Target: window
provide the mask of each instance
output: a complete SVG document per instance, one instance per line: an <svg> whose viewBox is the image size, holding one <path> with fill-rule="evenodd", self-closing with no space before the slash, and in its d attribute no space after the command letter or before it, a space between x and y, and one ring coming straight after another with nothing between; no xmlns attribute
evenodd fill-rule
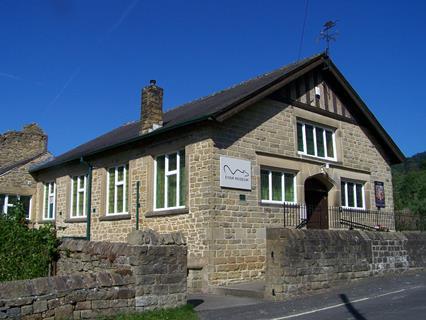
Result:
<svg viewBox="0 0 426 320"><path fill-rule="evenodd" d="M352 182L348 181L341 181L341 206L348 208L365 209L365 202L364 185L361 183Z"/></svg>
<svg viewBox="0 0 426 320"><path fill-rule="evenodd" d="M291 173L278 171L274 171L262 169L261 172L261 198L262 202L269 203L281 203L288 202L292 203L296 202L296 183L295 174Z"/></svg>
<svg viewBox="0 0 426 320"><path fill-rule="evenodd" d="M336 160L335 147L335 133L330 129L325 128L311 124L302 122L297 122L297 135L298 153L311 156L332 160Z"/></svg>
<svg viewBox="0 0 426 320"><path fill-rule="evenodd" d="M14 207L17 203L18 201L22 203L26 217L27 220L31 219L30 218L31 206L31 202L32 196L14 195L0 194L0 213L2 213L7 214L9 209L10 208Z"/></svg>
<svg viewBox="0 0 426 320"><path fill-rule="evenodd" d="M107 215L122 214L127 214L128 198L128 165L124 165L111 168L108 170L107 189Z"/></svg>
<svg viewBox="0 0 426 320"><path fill-rule="evenodd" d="M87 176L84 175L80 176L76 176L71 179L71 203L70 218L79 218L86 217L86 192Z"/></svg>
<svg viewBox="0 0 426 320"><path fill-rule="evenodd" d="M51 220L55 219L55 213L56 191L56 186L55 182L44 183L44 191L43 212L43 220Z"/></svg>
<svg viewBox="0 0 426 320"><path fill-rule="evenodd" d="M155 163L155 182L154 202L156 210L181 208L185 207L186 197L186 187L185 164L185 151L183 150L178 152L164 155L157 157Z"/></svg>

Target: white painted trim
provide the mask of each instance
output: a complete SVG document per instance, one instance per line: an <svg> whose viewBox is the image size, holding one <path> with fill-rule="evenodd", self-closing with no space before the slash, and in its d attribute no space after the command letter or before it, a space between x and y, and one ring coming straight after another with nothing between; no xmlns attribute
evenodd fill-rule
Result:
<svg viewBox="0 0 426 320"><path fill-rule="evenodd" d="M262 168L261 167L260 172L263 170L268 172L268 199L260 199L261 204L262 203L268 204L285 204L283 203L293 204L297 203L296 178L297 174L296 173L285 170L276 170L270 169ZM276 172L281 174L281 200L272 200L272 172ZM294 201L286 201L285 196L285 173L293 175ZM262 186L260 186L261 190Z"/></svg>
<svg viewBox="0 0 426 320"><path fill-rule="evenodd" d="M306 138L305 123L301 123L302 125L302 129L303 145L303 152L301 153L306 154L307 154L307 150L306 149L307 147Z"/></svg>
<svg viewBox="0 0 426 320"><path fill-rule="evenodd" d="M53 206L52 219L53 221L56 217L56 184L57 183L53 182Z"/></svg>
<svg viewBox="0 0 426 320"><path fill-rule="evenodd" d="M155 158L154 161L154 184L153 201L153 209L155 210L157 206L157 187L157 158Z"/></svg>
<svg viewBox="0 0 426 320"><path fill-rule="evenodd" d="M267 200L271 202L273 202L272 197L272 171L269 171L268 176L268 198Z"/></svg>
<svg viewBox="0 0 426 320"><path fill-rule="evenodd" d="M79 176L75 176L71 177L71 198L70 215L70 219L81 218L85 218L86 216L86 208L87 180L87 175L83 175ZM73 211L74 193L74 179L76 178L77 187L76 190L76 212ZM79 212L80 201L83 201L83 207L82 212ZM82 189L80 186L81 179L83 176L83 180L84 179ZM80 194L83 193L83 196L81 200Z"/></svg>
<svg viewBox="0 0 426 320"><path fill-rule="evenodd" d="M8 208L13 208L14 206L14 204L10 204L9 201L9 196L16 196L17 200L20 201L21 201L21 197L29 197L30 199L29 204L28 211L26 214L26 220L28 220L31 218L32 202L32 195L28 195L10 194L3 194L4 196L4 202L2 208L0 208L0 214L3 213L7 215L8 213ZM28 216L27 214L28 212Z"/></svg>
<svg viewBox="0 0 426 320"><path fill-rule="evenodd" d="M26 220L31 220L32 204L33 197L31 195L30 198L28 212L28 216L26 216Z"/></svg>
<svg viewBox="0 0 426 320"><path fill-rule="evenodd" d="M317 141L316 130L317 129L314 125L313 128L313 134L314 150L314 154L317 158L318 156L319 158L318 153Z"/></svg>
<svg viewBox="0 0 426 320"><path fill-rule="evenodd" d="M106 216L111 216L128 214L127 201L127 186L129 179L128 175L128 171L126 168L128 164L121 164L107 169L107 186L106 209ZM110 170L114 168L114 212L109 212L109 203L110 191L109 193L110 185ZM117 191L118 193L118 186L123 186L123 211L117 213L118 202ZM123 167L123 179L118 181L118 169Z"/></svg>
<svg viewBox="0 0 426 320"><path fill-rule="evenodd" d="M326 131L327 130L323 129L323 145L324 155L326 158L330 158L328 156L327 146L326 137ZM333 147L335 150L334 146Z"/></svg>
<svg viewBox="0 0 426 320"><path fill-rule="evenodd" d="M168 206L168 169L169 162L168 155L165 155L165 161L164 178L164 204L163 208L167 208Z"/></svg>
<svg viewBox="0 0 426 320"><path fill-rule="evenodd" d="M56 183L53 181L49 182L44 183L44 189L43 208L43 212L42 219L46 221L50 221L55 220L56 212ZM50 197L53 197L53 201L52 212L50 209ZM46 191L47 193L47 209L46 206Z"/></svg>
<svg viewBox="0 0 426 320"><path fill-rule="evenodd" d="M297 150L298 154L310 157L322 159L330 161L337 161L337 154L335 136L335 130L337 129L332 129L327 127L300 120L298 120L297 123L302 124L303 147L303 151L298 151ZM308 154L307 150L306 131L306 124L313 127L313 137L314 151L314 155ZM324 155L324 157L318 156L318 150L316 132L317 128L324 130L323 133ZM334 157L328 157L327 147L326 132L327 131L332 133L332 140ZM297 129L296 132L297 134Z"/></svg>
<svg viewBox="0 0 426 320"><path fill-rule="evenodd" d="M337 151L336 146L335 131L332 131L332 137L333 145L334 157L333 160L334 158L336 162L337 160Z"/></svg>
<svg viewBox="0 0 426 320"><path fill-rule="evenodd" d="M43 221L45 219L46 205L46 197L47 187L46 183L44 184L43 185L43 206L42 217Z"/></svg>
<svg viewBox="0 0 426 320"><path fill-rule="evenodd" d="M167 210L180 209L185 208L185 205L179 205L180 201L180 177L181 163L180 154L181 150L157 156L155 159L154 172L154 196L153 211L162 211ZM164 189L164 202L163 207L157 208L157 164L157 159L163 155L165 160ZM168 207L168 177L176 174L176 202L175 206ZM169 171L169 156L175 154L176 154L176 169ZM183 192L187 192L184 189Z"/></svg>
<svg viewBox="0 0 426 320"><path fill-rule="evenodd" d="M180 152L177 152L176 159L176 206L178 207L180 203L180 172L181 168L180 157Z"/></svg>
<svg viewBox="0 0 426 320"><path fill-rule="evenodd" d="M342 178L341 181L344 185L345 191L345 203L341 203L341 206L346 209L357 210L366 210L365 193L365 182L355 181L348 179L346 179ZM361 185L362 189L363 206L358 208L357 203L356 185ZM348 183L352 183L353 185L354 202L354 206L350 206L348 205L349 201L348 196L349 195L348 188Z"/></svg>

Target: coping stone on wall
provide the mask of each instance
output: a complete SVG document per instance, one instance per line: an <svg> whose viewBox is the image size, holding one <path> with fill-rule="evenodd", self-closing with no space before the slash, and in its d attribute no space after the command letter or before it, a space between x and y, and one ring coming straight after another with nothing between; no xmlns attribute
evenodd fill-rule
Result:
<svg viewBox="0 0 426 320"><path fill-rule="evenodd" d="M182 233L178 232L165 234L160 234L150 229L144 229L142 230L134 230L128 234L127 238L127 242L132 245L185 245L186 243Z"/></svg>

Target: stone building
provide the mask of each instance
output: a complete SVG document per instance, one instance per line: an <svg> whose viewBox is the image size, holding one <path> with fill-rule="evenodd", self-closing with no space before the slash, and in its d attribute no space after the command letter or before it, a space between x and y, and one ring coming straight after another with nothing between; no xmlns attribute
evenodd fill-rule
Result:
<svg viewBox="0 0 426 320"><path fill-rule="evenodd" d="M327 55L319 54L162 113L163 90L153 82L142 90L141 120L120 127L32 169L32 173L37 180L36 222L42 223L54 221L62 236L89 237L93 240L125 241L127 234L138 226L151 228L160 232L183 231L188 243L188 284L190 290L208 289L214 286L263 278L265 265L265 228L286 226L301 228L341 228L353 213L368 212L378 206L384 211L392 213L393 205L391 165L402 161L405 157ZM377 199L375 187L386 197ZM372 222L361 220L360 225L371 226Z"/></svg>
<svg viewBox="0 0 426 320"><path fill-rule="evenodd" d="M7 213L19 199L23 203L28 219L35 216L35 209L32 205L32 198L36 190L36 182L33 177L29 172L29 167L46 160L51 156L47 149L47 136L37 124L30 124L24 127L22 131L10 131L0 135L0 213Z"/></svg>

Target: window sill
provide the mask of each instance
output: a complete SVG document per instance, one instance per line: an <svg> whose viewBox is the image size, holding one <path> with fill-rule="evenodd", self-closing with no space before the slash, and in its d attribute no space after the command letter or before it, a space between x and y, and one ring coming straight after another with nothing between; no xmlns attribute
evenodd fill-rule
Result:
<svg viewBox="0 0 426 320"><path fill-rule="evenodd" d="M300 157L306 159L315 160L321 162L327 162L338 163L338 160L335 158L327 158L319 157L314 155L310 155L306 153L301 153L303 152L298 151L297 154Z"/></svg>
<svg viewBox="0 0 426 320"><path fill-rule="evenodd" d="M279 203L265 202L261 202L263 201L259 202L260 207L261 206L268 207L284 207L284 203Z"/></svg>
<svg viewBox="0 0 426 320"><path fill-rule="evenodd" d="M151 211L146 213L145 216L146 218L153 217L158 217L167 216L184 214L188 214L189 213L189 209L187 208L178 208L180 209L175 209L156 211Z"/></svg>
<svg viewBox="0 0 426 320"><path fill-rule="evenodd" d="M66 223L83 223L87 222L87 221L86 217L83 217L79 218L68 218L63 221Z"/></svg>
<svg viewBox="0 0 426 320"><path fill-rule="evenodd" d="M129 214L118 214L114 215L102 216L98 219L101 221L110 221L125 220L129 220L131 219L131 215Z"/></svg>

